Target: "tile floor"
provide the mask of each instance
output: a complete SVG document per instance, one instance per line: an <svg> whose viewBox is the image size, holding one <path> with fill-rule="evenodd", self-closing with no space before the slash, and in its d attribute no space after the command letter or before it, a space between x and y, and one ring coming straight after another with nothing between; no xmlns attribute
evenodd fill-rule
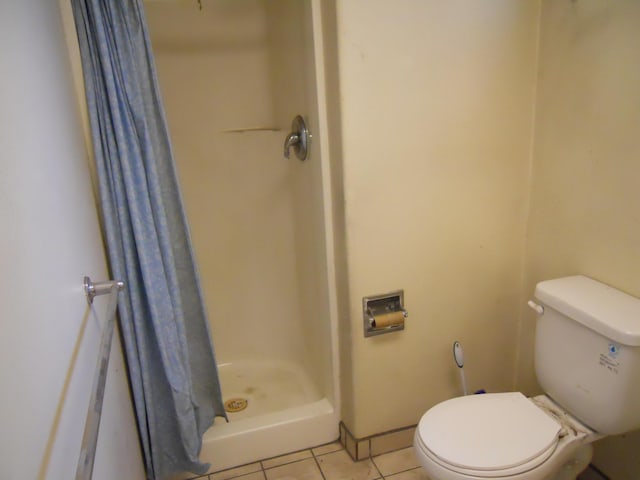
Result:
<svg viewBox="0 0 640 480"><path fill-rule="evenodd" d="M322 446L252 463L242 466L193 478L189 480L338 480L430 480L415 458L412 446L402 449L354 462L338 441ZM601 477L595 470L588 469L578 476L578 480L602 480L607 477Z"/></svg>
<svg viewBox="0 0 640 480"><path fill-rule="evenodd" d="M253 463L239 467L194 478L201 480L357 480L374 480L378 479L401 480L429 480L415 459L412 447L406 448L359 461L354 462L338 441L330 444L277 457Z"/></svg>

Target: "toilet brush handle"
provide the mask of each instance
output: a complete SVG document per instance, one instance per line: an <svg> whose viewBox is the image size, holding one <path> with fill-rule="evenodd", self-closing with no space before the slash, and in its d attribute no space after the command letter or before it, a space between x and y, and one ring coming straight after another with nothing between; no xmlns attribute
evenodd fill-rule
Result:
<svg viewBox="0 0 640 480"><path fill-rule="evenodd" d="M461 368L459 369L460 373L461 382L463 393L463 395L467 396L467 390L466 381L463 368Z"/></svg>
<svg viewBox="0 0 640 480"><path fill-rule="evenodd" d="M463 393L466 397L467 393L466 381L463 368L464 366L464 355L462 347L460 343L457 340L453 345L453 350L454 360L456 364L459 369Z"/></svg>

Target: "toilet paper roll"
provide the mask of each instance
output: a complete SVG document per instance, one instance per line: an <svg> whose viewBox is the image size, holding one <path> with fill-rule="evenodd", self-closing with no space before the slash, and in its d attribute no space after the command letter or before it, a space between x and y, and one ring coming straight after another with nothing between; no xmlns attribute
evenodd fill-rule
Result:
<svg viewBox="0 0 640 480"><path fill-rule="evenodd" d="M373 320L372 327L376 329L380 329L403 324L405 318L402 311L398 311L396 312L386 313L373 316Z"/></svg>

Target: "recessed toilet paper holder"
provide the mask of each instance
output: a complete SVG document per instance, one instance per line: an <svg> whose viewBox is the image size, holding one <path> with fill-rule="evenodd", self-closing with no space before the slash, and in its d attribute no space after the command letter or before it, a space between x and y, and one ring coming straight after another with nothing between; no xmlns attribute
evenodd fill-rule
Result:
<svg viewBox="0 0 640 480"><path fill-rule="evenodd" d="M364 336L367 337L404 330L404 320L408 317L408 313L404 307L404 293L402 289L388 293L363 297L363 320Z"/></svg>

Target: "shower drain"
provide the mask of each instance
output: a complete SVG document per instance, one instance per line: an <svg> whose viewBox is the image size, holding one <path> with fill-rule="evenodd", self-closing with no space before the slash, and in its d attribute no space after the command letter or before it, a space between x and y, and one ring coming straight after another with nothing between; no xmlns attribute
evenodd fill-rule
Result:
<svg viewBox="0 0 640 480"><path fill-rule="evenodd" d="M248 400L243 398L233 398L224 402L224 406L226 411L230 413L233 413L241 411L247 408L248 404Z"/></svg>

